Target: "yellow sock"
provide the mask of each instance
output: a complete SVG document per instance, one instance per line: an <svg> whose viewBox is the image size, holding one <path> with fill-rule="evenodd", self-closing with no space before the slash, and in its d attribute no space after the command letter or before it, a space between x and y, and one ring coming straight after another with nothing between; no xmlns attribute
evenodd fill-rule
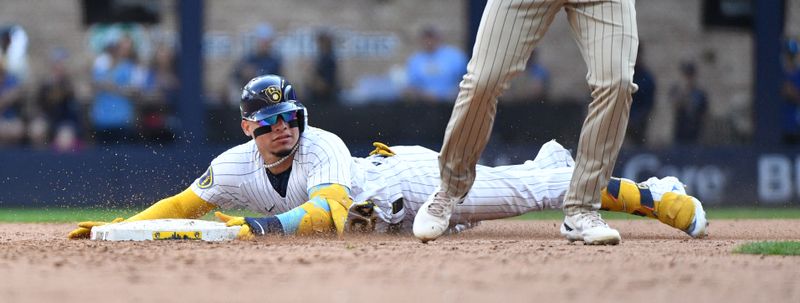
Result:
<svg viewBox="0 0 800 303"><path fill-rule="evenodd" d="M649 217L656 218L653 212L655 206L650 190L646 186L640 185L628 179L616 178L611 178L606 188L601 189L601 209L609 211L620 212Z"/></svg>
<svg viewBox="0 0 800 303"><path fill-rule="evenodd" d="M691 196L686 195L673 192L667 192L662 195L660 200L654 201L649 188L642 184L637 184L631 180L619 178L612 178L609 182L607 187L601 190L601 209L610 211L621 212L658 219L660 222L684 231L688 229L694 220L695 212L695 207Z"/></svg>

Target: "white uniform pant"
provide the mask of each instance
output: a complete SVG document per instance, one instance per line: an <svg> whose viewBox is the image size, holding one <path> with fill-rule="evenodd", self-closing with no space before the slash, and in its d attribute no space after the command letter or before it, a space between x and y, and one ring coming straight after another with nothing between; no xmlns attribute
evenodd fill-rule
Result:
<svg viewBox="0 0 800 303"><path fill-rule="evenodd" d="M574 162L569 152L556 142L552 141L543 145L536 158L523 164L493 167L478 166L476 180L463 202L455 207L451 220L451 226L458 224L470 225L479 221L514 217L528 212L546 209L561 209L574 168ZM364 185L365 190L355 197L356 201L372 200L378 207L380 217L386 224L401 224L403 229L410 229L417 211L431 194L435 192L439 184L439 174L437 152L418 146L397 146L391 148L398 155L391 157L368 157L360 165L367 168L366 174L353 183ZM392 203L402 198L402 210L392 209Z"/></svg>

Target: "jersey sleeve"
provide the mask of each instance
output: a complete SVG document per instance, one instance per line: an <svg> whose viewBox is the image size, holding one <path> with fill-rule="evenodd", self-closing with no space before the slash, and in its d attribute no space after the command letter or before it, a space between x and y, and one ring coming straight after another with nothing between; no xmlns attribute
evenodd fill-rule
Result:
<svg viewBox="0 0 800 303"><path fill-rule="evenodd" d="M332 134L326 134L318 137L309 144L307 153L309 164L308 174L307 191L319 185L326 184L339 184L349 189L351 186L351 165L352 159L349 150L341 139Z"/></svg>
<svg viewBox="0 0 800 303"><path fill-rule="evenodd" d="M205 172L205 173L193 182L190 189L203 200L222 208L229 208L233 206L233 202L230 198L230 193L228 193L224 187L219 185L219 180L214 180L218 178L215 175L214 166L212 163Z"/></svg>
<svg viewBox="0 0 800 303"><path fill-rule="evenodd" d="M203 200L224 209L236 206L242 206L240 200L235 198L243 179L248 175L253 168L250 165L248 158L252 155L242 151L243 147L238 147L227 151L220 155L212 161L205 173L195 180L190 187L193 192Z"/></svg>

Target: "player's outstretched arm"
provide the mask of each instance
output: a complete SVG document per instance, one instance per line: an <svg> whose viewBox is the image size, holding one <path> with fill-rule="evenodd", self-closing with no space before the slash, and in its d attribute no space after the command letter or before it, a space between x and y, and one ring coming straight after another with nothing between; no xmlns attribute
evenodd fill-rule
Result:
<svg viewBox="0 0 800 303"><path fill-rule="evenodd" d="M243 226L242 230L239 235L239 239L252 239L254 235L278 234L291 235L308 235L331 234L335 233L341 236L343 233L348 209L353 203L347 188L339 184L323 184L310 189L310 200L299 206L287 212L278 215L258 218L246 217L233 217L217 212L215 215L229 226Z"/></svg>
<svg viewBox="0 0 800 303"><path fill-rule="evenodd" d="M141 212L126 220L127 221L135 221L156 219L173 218L195 219L204 215L216 208L216 205L207 202L200 198L191 188L187 188L182 192L176 195L163 199Z"/></svg>
<svg viewBox="0 0 800 303"><path fill-rule="evenodd" d="M226 224L226 226L242 226L237 235L237 239L242 240L254 240L255 236L248 224L246 222L246 217L238 217L227 215L221 212L217 211L215 215L218 219Z"/></svg>
<svg viewBox="0 0 800 303"><path fill-rule="evenodd" d="M169 218L183 218L190 219L199 218L215 208L217 206L203 200L192 191L190 187L176 195L161 200L139 213L125 220L119 217L110 223L116 223L124 221L134 221ZM72 231L68 235L69 239L89 238L92 227L108 224L108 222L88 221L78 223L78 228Z"/></svg>

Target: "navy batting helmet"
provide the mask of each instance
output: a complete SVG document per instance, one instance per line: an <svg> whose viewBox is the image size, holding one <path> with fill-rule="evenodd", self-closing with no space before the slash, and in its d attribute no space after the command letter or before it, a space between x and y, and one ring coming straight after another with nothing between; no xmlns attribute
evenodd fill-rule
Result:
<svg viewBox="0 0 800 303"><path fill-rule="evenodd" d="M263 75L251 79L243 88L240 104L241 115L242 119L255 122L273 119L282 114L296 113L297 123L301 133L304 129L307 115L305 107L297 100L295 90L291 84L281 76L275 75ZM285 122L291 122L284 117Z"/></svg>

